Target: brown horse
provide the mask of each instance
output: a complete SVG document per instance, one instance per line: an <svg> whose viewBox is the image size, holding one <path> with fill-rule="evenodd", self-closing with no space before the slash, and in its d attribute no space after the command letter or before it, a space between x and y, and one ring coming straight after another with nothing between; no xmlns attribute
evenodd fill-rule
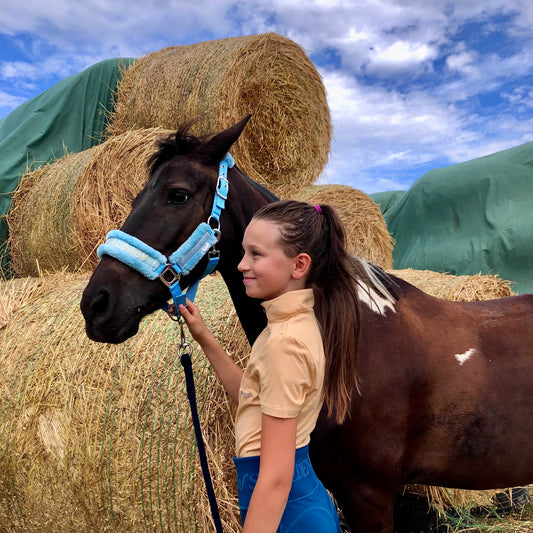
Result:
<svg viewBox="0 0 533 533"><path fill-rule="evenodd" d="M361 337L358 361L361 396L354 390L350 417L340 426L322 412L311 440L312 461L320 478L334 495L353 533L391 533L393 529L393 501L401 485L413 483L470 489L509 487L533 482L533 342L533 295L523 295L482 302L462 303L439 300L359 258L372 282L359 284L361 323L353 325L355 335L360 328ZM168 256L208 217L217 181L218 165L242 131L248 118L208 140L197 139L182 130L162 144L151 164L151 178L136 199L122 230ZM81 304L88 336L95 341L119 343L136 333L141 318L162 306L169 297L168 288L157 279L152 281L109 255L104 255L85 290ZM255 211L262 205L277 198L245 176L236 166L227 172L230 186L226 207L221 216L220 262L219 266L248 339L253 342L266 323L258 301L246 297L237 265L241 256L241 240L245 228ZM180 281L185 287L202 275L205 259Z"/></svg>

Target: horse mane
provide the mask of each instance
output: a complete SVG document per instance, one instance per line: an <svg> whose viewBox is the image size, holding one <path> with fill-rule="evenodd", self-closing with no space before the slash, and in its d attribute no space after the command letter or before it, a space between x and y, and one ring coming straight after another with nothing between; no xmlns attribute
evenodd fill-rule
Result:
<svg viewBox="0 0 533 533"><path fill-rule="evenodd" d="M207 134L199 137L189 132L197 119L186 121L180 125L176 132L161 138L156 142L157 150L147 161L147 165L150 175L159 167L173 158L178 155L186 155L192 153L199 147L205 144L214 134Z"/></svg>
<svg viewBox="0 0 533 533"><path fill-rule="evenodd" d="M362 284L367 284L369 288L373 289L379 295L391 303L393 303L399 299L399 286L395 278L387 273L377 265L361 257L354 257L354 260L357 261L362 272Z"/></svg>
<svg viewBox="0 0 533 533"><path fill-rule="evenodd" d="M262 185L255 181L244 173L236 164L233 168L237 170L246 182L253 188L257 191L266 199L270 202L274 202L280 199L266 187Z"/></svg>

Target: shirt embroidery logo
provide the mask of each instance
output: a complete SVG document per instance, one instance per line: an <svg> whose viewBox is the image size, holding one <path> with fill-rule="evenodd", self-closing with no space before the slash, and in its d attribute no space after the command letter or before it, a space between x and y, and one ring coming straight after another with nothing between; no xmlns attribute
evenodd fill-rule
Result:
<svg viewBox="0 0 533 533"><path fill-rule="evenodd" d="M239 393L240 397L248 399L253 397L253 393L249 392L246 392L241 390Z"/></svg>

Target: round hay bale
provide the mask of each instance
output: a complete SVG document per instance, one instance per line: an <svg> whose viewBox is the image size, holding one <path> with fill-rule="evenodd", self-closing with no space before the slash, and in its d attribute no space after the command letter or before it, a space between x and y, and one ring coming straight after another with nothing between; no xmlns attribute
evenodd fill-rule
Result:
<svg viewBox="0 0 533 533"><path fill-rule="evenodd" d="M512 282L501 279L498 275L486 275L480 274L459 276L426 270L402 269L400 270L390 270L391 274L401 278L427 293L438 298L455 301L475 301L493 299L514 295L511 287Z"/></svg>
<svg viewBox="0 0 533 533"><path fill-rule="evenodd" d="M76 187L73 217L77 240L84 251L85 259L84 264L92 270L98 263L96 249L105 239L106 234L111 230L121 227L131 210L131 202L144 186L148 178L147 160L157 151L156 141L172 132L159 128L149 128L141 130L133 130L111 138L96 147L94 154L81 174Z"/></svg>
<svg viewBox="0 0 533 533"><path fill-rule="evenodd" d="M145 318L137 336L118 346L91 342L85 335L79 304L87 279L85 275L57 274L53 288L22 306L0 332L0 370L2 387L0 395L0 522L5 530L30 532L137 532L146 531L183 532L212 530L211 517L200 468L178 352L180 329L161 312ZM198 403L213 480L225 532L240 532L240 525L234 469L233 405L227 398L205 357L196 349L192 356ZM250 350L237 319L225 285L220 277L210 276L203 283L198 295L198 302L208 323L236 361Z"/></svg>
<svg viewBox="0 0 533 533"><path fill-rule="evenodd" d="M112 138L97 146L83 152L67 156L25 175L13 196L13 207L7 217L9 227L13 269L18 277L36 276L43 272L92 270L97 264L96 248L104 240L107 232L121 226L131 209L131 202L147 181L147 160L156 151L155 141L162 135L167 135L171 132L158 127L145 130L135 130Z"/></svg>
<svg viewBox="0 0 533 533"><path fill-rule="evenodd" d="M311 185L294 193L291 198L313 204L328 204L335 208L345 226L348 250L354 254L366 258L384 269L391 269L393 264L392 255L394 241L388 231L386 223L379 208L371 198L359 190L345 185Z"/></svg>
<svg viewBox="0 0 533 533"><path fill-rule="evenodd" d="M194 130L197 135L215 133L232 125L251 112L253 116L232 151L239 167L250 177L281 197L316 180L328 160L331 137L331 123L324 85L316 69L302 48L291 40L275 33L268 33L202 42L190 45L170 47L144 56L126 71L118 88L116 106L108 128L108 134L122 133L131 128L145 128L158 126L175 130L183 121L199 118Z"/></svg>
<svg viewBox="0 0 533 533"><path fill-rule="evenodd" d="M82 253L73 237L73 227L72 208L74 200L74 192L78 178L94 152L95 147L82 152L66 156L23 175L13 196L12 206L6 218L9 230L11 266L17 276L38 276L41 270L57 271L63 269L76 270L82 261Z"/></svg>

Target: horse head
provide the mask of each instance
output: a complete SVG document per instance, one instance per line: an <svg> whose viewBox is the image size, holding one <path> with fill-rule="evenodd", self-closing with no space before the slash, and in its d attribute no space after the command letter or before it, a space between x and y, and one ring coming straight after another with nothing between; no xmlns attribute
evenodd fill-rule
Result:
<svg viewBox="0 0 533 533"><path fill-rule="evenodd" d="M149 161L150 176L146 185L132 202L132 209L120 231L140 241L167 258L182 245L200 224L208 221L217 185L219 166L233 144L238 139L250 117L249 115L238 123L210 138L199 139L188 133L189 125L182 126L176 133L160 143L159 150ZM81 309L86 322L86 333L90 339L101 342L119 343L136 334L142 318L163 306L170 297L169 288L158 279L149 279L126 264L107 254L101 257L101 261L93 273L81 299ZM187 287L201 276L207 262L205 257L189 272L179 280L181 287ZM219 222L223 228L228 215L223 211ZM221 240L220 247L225 246Z"/></svg>

